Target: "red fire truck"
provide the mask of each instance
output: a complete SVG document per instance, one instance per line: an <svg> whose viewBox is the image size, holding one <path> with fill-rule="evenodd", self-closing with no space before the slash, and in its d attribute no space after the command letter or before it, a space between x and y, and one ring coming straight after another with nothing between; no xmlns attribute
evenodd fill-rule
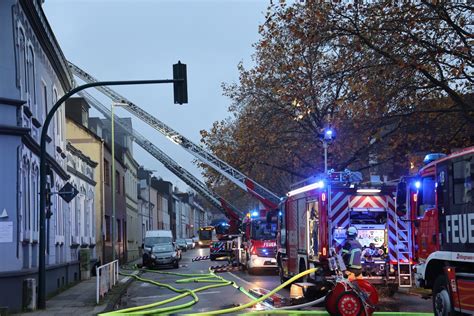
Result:
<svg viewBox="0 0 474 316"><path fill-rule="evenodd" d="M417 263L414 268L416 284L425 288L432 289L433 305L434 310L437 315L449 315L459 312L467 314L474 314L474 167L474 146L447 156L436 154L430 154L425 157L425 166L419 171L417 176L406 179L399 184L397 192L397 212L410 218L413 226L414 256Z"/></svg>
<svg viewBox="0 0 474 316"><path fill-rule="evenodd" d="M330 273L326 263L330 247L339 249L346 237L346 231L351 225L358 229L358 239L364 248L375 247L377 251L366 257L366 248L363 252L363 272L366 278L373 283L383 285L392 293L398 288L399 282L397 276L398 262L409 264L411 257L410 253L399 251L399 246L404 244L408 248L410 224L398 220L395 211L395 193L396 185L379 182L377 185L371 184L363 185L361 173L347 171L341 172L329 172L327 177L323 176L309 179L298 184L287 194L288 198L281 206L277 243L278 247L277 260L281 282L311 267L321 267L318 274L310 275L307 280L316 283L318 287L324 287L324 280Z"/></svg>
<svg viewBox="0 0 474 316"><path fill-rule="evenodd" d="M277 269L276 256L276 236L278 216L278 211L264 209L262 210L249 212L243 222L242 246L240 249L240 263L248 270L249 274L253 274L258 269Z"/></svg>

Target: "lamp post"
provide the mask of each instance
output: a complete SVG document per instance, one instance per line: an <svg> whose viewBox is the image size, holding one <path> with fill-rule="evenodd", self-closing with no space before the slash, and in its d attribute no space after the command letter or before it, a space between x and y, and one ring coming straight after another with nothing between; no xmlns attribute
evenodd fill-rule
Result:
<svg viewBox="0 0 474 316"><path fill-rule="evenodd" d="M333 129L329 127L323 130L323 133L319 134L319 137L322 142L324 151L324 174L327 174L328 169L327 162L328 149L329 145L335 138L335 133Z"/></svg>
<svg viewBox="0 0 474 316"><path fill-rule="evenodd" d="M48 129L54 115L59 108L65 101L78 92L91 87L104 86L129 85L159 84L166 83L174 83L176 92L176 86L186 88L186 77L177 78L175 75L174 79L156 80L134 80L93 82L78 86L72 89L64 95L56 102L48 113L46 117L42 128L40 140L40 178L39 185L40 189L39 228L39 248L38 283L38 309L46 309L46 267L45 263L46 255L46 202L48 193L46 186L47 179L46 178L46 158L47 160L46 143ZM187 92L186 99L182 98L179 101L187 103Z"/></svg>

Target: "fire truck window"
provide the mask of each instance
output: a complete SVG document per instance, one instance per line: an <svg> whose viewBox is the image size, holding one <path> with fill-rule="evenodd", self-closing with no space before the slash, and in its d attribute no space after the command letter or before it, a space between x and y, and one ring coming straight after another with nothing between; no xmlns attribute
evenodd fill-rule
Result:
<svg viewBox="0 0 474 316"><path fill-rule="evenodd" d="M319 227L320 223L319 218L320 214L319 213L319 205L318 201L311 201L307 203L307 209L309 213L309 223L310 241L309 239L310 245L309 250L311 255L316 256L318 255L320 241L319 238Z"/></svg>
<svg viewBox="0 0 474 316"><path fill-rule="evenodd" d="M364 225L373 224L385 224L387 220L387 213L385 210L381 211L363 211L357 210L359 211L351 211L350 214L350 218L351 224L366 224Z"/></svg>
<svg viewBox="0 0 474 316"><path fill-rule="evenodd" d="M271 222L267 225L266 221L258 220L252 221L251 228L252 226L252 234L251 234L255 240L268 240L275 239L276 237L276 228L277 224L276 219Z"/></svg>
<svg viewBox="0 0 474 316"><path fill-rule="evenodd" d="M418 197L419 201L418 202L419 207L418 208L418 215L419 217L423 216L426 210L430 209L435 207L435 177L426 177L422 179L422 186L419 192Z"/></svg>
<svg viewBox="0 0 474 316"><path fill-rule="evenodd" d="M280 242L281 246L285 247L286 245L286 223L285 210L282 206L280 213L281 212L282 215L280 217Z"/></svg>
<svg viewBox="0 0 474 316"><path fill-rule="evenodd" d="M473 157L469 157L470 159L457 162L453 163L453 186L454 204L464 204L473 202L474 168L474 164Z"/></svg>

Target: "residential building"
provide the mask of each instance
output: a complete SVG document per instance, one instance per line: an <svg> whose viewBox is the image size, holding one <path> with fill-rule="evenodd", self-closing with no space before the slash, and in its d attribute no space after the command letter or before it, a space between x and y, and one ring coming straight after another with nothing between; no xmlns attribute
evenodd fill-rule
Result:
<svg viewBox="0 0 474 316"><path fill-rule="evenodd" d="M62 52L48 23L41 6L42 1L5 0L0 2L0 75L0 144L2 151L0 158L2 184L0 184L0 228L2 235L0 242L0 251L3 255L0 266L0 305L12 312L21 310L23 301L22 290L24 279L37 278L39 255L38 251L39 223L39 140L45 118L52 106L65 92L71 89L73 80ZM47 229L46 260L47 267L46 280L46 290L48 294L58 291L79 278L79 262L71 255L70 232L67 224L69 220L69 205L56 194L52 200L46 225ZM63 186L68 178L66 171L66 148L64 128L64 109L60 108L49 126L47 142L48 186L55 191Z"/></svg>
<svg viewBox="0 0 474 316"><path fill-rule="evenodd" d="M127 262L127 232L126 209L125 178L126 167L123 161L123 147L119 144L115 143L115 147L114 164L112 164L111 135L110 131L100 118L91 117L88 122L89 128L104 140L104 155L103 159L104 175L104 225L102 229L105 233L104 254L104 258L105 262L110 262L113 258L112 248L114 249L115 257L122 263ZM114 213L112 199L114 195L115 199L115 211ZM111 183L115 179L114 185ZM112 192L114 187L115 192Z"/></svg>
<svg viewBox="0 0 474 316"><path fill-rule="evenodd" d="M96 184L94 188L95 230L95 251L98 262L104 263L105 253L104 243L105 237L103 228L105 225L104 220L105 198L104 185L105 177L104 173L109 167L104 167L104 158L105 152L103 139L89 128L89 117L88 112L89 106L83 98L71 98L66 103L66 132L68 142L77 149L87 156L93 161L97 163L95 170L93 179ZM100 127L98 133L101 135Z"/></svg>
<svg viewBox="0 0 474 316"><path fill-rule="evenodd" d="M154 230L158 229L157 201L157 192L155 188L151 186L152 179L152 175L153 171L146 169L141 165L138 170L138 176L140 192L141 211L142 223L142 236L144 239L145 232L148 230Z"/></svg>
<svg viewBox="0 0 474 316"><path fill-rule="evenodd" d="M96 257L96 241L95 237L96 233L95 194L95 189L96 183L94 179L95 168L97 167L97 163L93 161L69 142L67 144L67 171L70 176L70 182L79 192L76 196L70 203L70 218L69 222L70 226L71 244L71 259L79 260L79 248L88 252L81 251L81 255L85 255L95 261ZM90 269L86 271L81 271L81 279L86 279L90 277Z"/></svg>
<svg viewBox="0 0 474 316"><path fill-rule="evenodd" d="M139 165L133 157L133 140L128 132L124 131L123 129L117 128L115 134L116 141L123 147L122 155L122 159L125 166L125 181L126 209L127 257L129 261L139 258L139 248L142 242L141 233L140 234L142 223L138 209L138 193L137 189L138 183L138 171ZM127 127L127 131L133 130L131 118L120 118L121 124Z"/></svg>
<svg viewBox="0 0 474 316"><path fill-rule="evenodd" d="M160 179L153 177L152 180L152 186L157 190L158 198L157 196L158 206L157 212L158 216L158 229L162 229L171 230L175 238L176 236L176 227L171 223L175 224L176 218L174 209L173 196L172 198L173 190L173 186L171 182ZM173 223L172 218L174 218Z"/></svg>

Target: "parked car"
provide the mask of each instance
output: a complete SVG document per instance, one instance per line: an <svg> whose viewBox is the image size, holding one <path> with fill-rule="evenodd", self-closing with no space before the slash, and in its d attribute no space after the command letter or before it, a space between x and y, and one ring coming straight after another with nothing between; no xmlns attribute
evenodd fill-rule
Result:
<svg viewBox="0 0 474 316"><path fill-rule="evenodd" d="M190 237L189 239L185 239L187 246L188 244L188 249L193 249L195 248L195 244L193 240Z"/></svg>
<svg viewBox="0 0 474 316"><path fill-rule="evenodd" d="M188 245L185 239L177 239L176 241L176 245L179 249L183 251L187 251Z"/></svg>
<svg viewBox="0 0 474 316"><path fill-rule="evenodd" d="M152 230L150 231L146 231L143 245L142 246L143 249L142 262L144 266L152 266L151 258L152 250L155 245L166 245L168 244L174 246L172 232L169 230Z"/></svg>
<svg viewBox="0 0 474 316"><path fill-rule="evenodd" d="M167 265L171 265L175 268L179 268L179 264L180 256L179 249L177 249L170 243L168 244L160 244L153 246L150 257L150 265L153 267L163 266Z"/></svg>

